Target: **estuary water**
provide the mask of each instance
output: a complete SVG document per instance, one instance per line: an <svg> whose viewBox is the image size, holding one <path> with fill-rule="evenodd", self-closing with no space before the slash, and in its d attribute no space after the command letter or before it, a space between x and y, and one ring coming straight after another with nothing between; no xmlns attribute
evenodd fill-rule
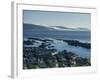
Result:
<svg viewBox="0 0 100 80"><path fill-rule="evenodd" d="M24 39L25 38L30 38L34 37L45 38L52 38L57 39L70 40L78 40L88 42L92 41L91 40L91 38L90 31L38 31L30 30L28 31L29 30L23 32Z"/></svg>

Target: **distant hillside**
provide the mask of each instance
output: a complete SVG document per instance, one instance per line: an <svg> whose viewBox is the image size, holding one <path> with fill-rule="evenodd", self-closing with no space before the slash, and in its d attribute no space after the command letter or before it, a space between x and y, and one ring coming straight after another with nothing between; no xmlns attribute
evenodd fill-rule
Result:
<svg viewBox="0 0 100 80"><path fill-rule="evenodd" d="M72 28L61 26L46 26L33 24L23 24L23 28L24 26L23 30L27 31L28 30L40 31L38 30L43 31L56 31L54 30L59 31L57 30L62 31L88 31L90 29L84 28Z"/></svg>
<svg viewBox="0 0 100 80"><path fill-rule="evenodd" d="M76 28L79 30L84 30L85 31L90 29L84 28Z"/></svg>
<svg viewBox="0 0 100 80"><path fill-rule="evenodd" d="M51 28L40 25L30 24L23 24L24 30L42 30L44 31L47 30L45 31L52 30Z"/></svg>

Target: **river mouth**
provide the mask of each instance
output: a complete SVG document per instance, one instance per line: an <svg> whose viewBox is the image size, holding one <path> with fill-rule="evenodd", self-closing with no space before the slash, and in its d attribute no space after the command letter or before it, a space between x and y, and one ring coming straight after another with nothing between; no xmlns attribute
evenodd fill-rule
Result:
<svg viewBox="0 0 100 80"><path fill-rule="evenodd" d="M90 60L91 56L90 52L91 46L91 44L87 42L86 44L86 42L82 42L77 40L65 40L61 39L47 38L35 38L37 37L33 38L34 37L30 38L24 39L23 44L23 69L30 69L43 68L47 68L64 67L69 67L86 66L90 66L91 64Z"/></svg>

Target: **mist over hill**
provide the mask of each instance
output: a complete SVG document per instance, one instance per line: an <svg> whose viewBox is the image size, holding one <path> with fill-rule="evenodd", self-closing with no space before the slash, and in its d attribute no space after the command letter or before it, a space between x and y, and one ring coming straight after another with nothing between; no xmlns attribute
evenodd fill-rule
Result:
<svg viewBox="0 0 100 80"><path fill-rule="evenodd" d="M89 29L85 28L80 28L82 27L77 28L73 28L62 26L47 26L34 24L23 24L23 28L24 30L28 30L41 31L89 31Z"/></svg>

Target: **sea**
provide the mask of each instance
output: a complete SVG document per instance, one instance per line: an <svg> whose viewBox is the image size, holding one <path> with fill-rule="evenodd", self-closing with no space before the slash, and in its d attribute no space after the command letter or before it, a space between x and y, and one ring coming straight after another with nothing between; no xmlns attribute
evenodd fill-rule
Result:
<svg viewBox="0 0 100 80"><path fill-rule="evenodd" d="M39 38L37 37L42 38L52 38L57 39L70 40L76 40L88 42L91 42L91 32L89 31L36 31L33 30L29 31L23 31L23 37L26 38L35 38L33 37Z"/></svg>
<svg viewBox="0 0 100 80"><path fill-rule="evenodd" d="M24 39L31 38L37 38L46 39L44 38L48 39L46 38L52 39L50 38L55 39L70 40L77 40L81 42L86 42L91 43L91 32L89 31L38 31L31 30L27 31L24 31L23 33L23 37ZM77 53L79 56L84 57L90 58L91 54L90 55L91 51L90 49L86 49L81 47L76 47L68 45L63 42L60 42L56 40L54 40L56 44L55 45L56 47L55 48L59 51L60 49L60 51L64 49L68 49L66 50Z"/></svg>

